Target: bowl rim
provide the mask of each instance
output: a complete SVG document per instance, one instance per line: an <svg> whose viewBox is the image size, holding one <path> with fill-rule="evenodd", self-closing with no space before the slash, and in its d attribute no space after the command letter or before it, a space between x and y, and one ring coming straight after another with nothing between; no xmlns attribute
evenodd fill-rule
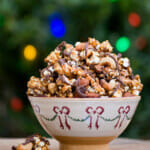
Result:
<svg viewBox="0 0 150 150"><path fill-rule="evenodd" d="M99 101L128 101L126 100L132 101L130 100L136 101L138 100L139 101L141 100L141 96L125 97L110 97L94 98L71 98L55 97L42 97L32 96L28 96L29 101L30 100L34 100L32 101L36 100L43 101L43 99L50 101L68 101L66 102L75 101L73 102L82 101L84 102L89 101L87 102L92 101L90 102Z"/></svg>

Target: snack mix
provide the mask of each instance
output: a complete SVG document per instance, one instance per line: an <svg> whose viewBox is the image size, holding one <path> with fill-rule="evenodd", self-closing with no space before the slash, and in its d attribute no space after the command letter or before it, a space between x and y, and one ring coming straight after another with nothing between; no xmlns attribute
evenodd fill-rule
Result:
<svg viewBox="0 0 150 150"><path fill-rule="evenodd" d="M12 150L51 150L49 149L49 145L50 145L48 140L45 139L45 137L42 137L38 134L34 134L36 135L33 135L29 137L28 136L24 143L20 144L19 145L15 147L14 145L12 148Z"/></svg>
<svg viewBox="0 0 150 150"><path fill-rule="evenodd" d="M143 86L141 83L139 75L133 75L132 70L130 66L130 62L128 58L123 58L121 54L115 55L117 54L112 53L113 48L109 42L110 41L105 41L101 43L97 40L93 38L89 38L87 42L76 42L74 46L65 42L63 42L56 47L54 51L53 51L43 60L47 63L47 67L41 70L40 71L40 78L32 76L28 82L27 87L28 85L27 95L32 96L58 97L79 97L86 98L109 97L123 97L138 96L142 90Z"/></svg>

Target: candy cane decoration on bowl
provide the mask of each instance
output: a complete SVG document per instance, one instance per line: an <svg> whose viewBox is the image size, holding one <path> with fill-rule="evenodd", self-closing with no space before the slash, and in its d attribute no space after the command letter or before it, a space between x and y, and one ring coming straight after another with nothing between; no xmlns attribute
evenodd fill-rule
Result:
<svg viewBox="0 0 150 150"><path fill-rule="evenodd" d="M99 127L99 116L102 115L103 111L104 113L104 108L100 106L96 107L96 109L92 109L94 108L90 106L86 108L86 113L90 115L90 122L88 128L91 129L92 129L93 118L93 114L95 116L96 114L96 118L95 125L96 129L100 128Z"/></svg>
<svg viewBox="0 0 150 150"><path fill-rule="evenodd" d="M60 128L64 129L64 124L65 124L65 125L70 131L71 127L68 123L67 116L69 115L70 111L70 110L67 106L63 106L60 110L58 106L54 106L53 109L53 110L57 115L59 120L60 126ZM62 120L63 121L62 117L63 113L64 115L65 119L64 117L65 122L66 123L63 124Z"/></svg>
<svg viewBox="0 0 150 150"><path fill-rule="evenodd" d="M125 107L122 106L118 109L119 117L117 122L114 127L115 128L119 127L119 129L122 125L125 118L129 112L130 110L130 106L129 105ZM122 119L121 120L121 118L122 118Z"/></svg>

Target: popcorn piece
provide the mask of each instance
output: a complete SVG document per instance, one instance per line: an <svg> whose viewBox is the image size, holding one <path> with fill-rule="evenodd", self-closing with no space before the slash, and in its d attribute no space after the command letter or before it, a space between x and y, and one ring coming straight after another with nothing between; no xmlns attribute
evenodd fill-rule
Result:
<svg viewBox="0 0 150 150"><path fill-rule="evenodd" d="M56 83L49 83L48 85L48 89L51 94L54 94L56 92L57 88Z"/></svg>
<svg viewBox="0 0 150 150"><path fill-rule="evenodd" d="M61 58L60 53L60 51L56 50L52 52L43 60L48 63L52 63L53 64Z"/></svg>
<svg viewBox="0 0 150 150"><path fill-rule="evenodd" d="M113 49L111 45L108 41L107 39L106 41L105 41L101 43L99 49L101 50L99 51L108 52L112 52Z"/></svg>
<svg viewBox="0 0 150 150"><path fill-rule="evenodd" d="M47 92L47 90L45 86L43 85L40 79L33 76L32 76L28 82L27 84L28 88L27 94L33 96L38 96L42 95Z"/></svg>
<svg viewBox="0 0 150 150"><path fill-rule="evenodd" d="M114 92L113 97L122 97L122 92L119 88L118 90Z"/></svg>
<svg viewBox="0 0 150 150"><path fill-rule="evenodd" d="M79 61L79 58L78 51L73 50L70 56L70 58L74 60L75 61Z"/></svg>
<svg viewBox="0 0 150 150"><path fill-rule="evenodd" d="M86 63L89 65L94 64L98 64L100 61L99 53L98 52L94 52L93 50L92 55L91 57L86 59Z"/></svg>
<svg viewBox="0 0 150 150"><path fill-rule="evenodd" d="M100 44L99 41L95 40L95 38L88 38L88 43L94 47L95 47Z"/></svg>
<svg viewBox="0 0 150 150"><path fill-rule="evenodd" d="M20 144L19 145L15 147L14 145L12 148L12 150L51 150L49 149L49 145L50 145L48 140L45 139L45 137L41 137L40 135L36 134L37 135L33 135L27 138L24 143Z"/></svg>
<svg viewBox="0 0 150 150"><path fill-rule="evenodd" d="M121 57L120 62L122 65L122 66L126 68L130 66L130 63L128 58L122 58Z"/></svg>

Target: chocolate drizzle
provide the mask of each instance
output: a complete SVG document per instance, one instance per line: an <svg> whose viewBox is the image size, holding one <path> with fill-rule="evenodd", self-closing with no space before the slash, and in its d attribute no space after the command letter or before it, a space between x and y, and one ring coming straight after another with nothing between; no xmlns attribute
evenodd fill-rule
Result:
<svg viewBox="0 0 150 150"><path fill-rule="evenodd" d="M63 65L65 63L65 59L61 58L63 59L59 59L58 61L60 65Z"/></svg>
<svg viewBox="0 0 150 150"><path fill-rule="evenodd" d="M58 81L59 80L60 80L64 83L69 84L67 85L71 85L72 84L68 81L66 79L64 76L65 75L59 75Z"/></svg>
<svg viewBox="0 0 150 150"><path fill-rule="evenodd" d="M85 94L86 90L85 85L80 85L80 78L78 78L75 83L76 90L75 93L77 93L78 96L84 98L89 97Z"/></svg>
<svg viewBox="0 0 150 150"><path fill-rule="evenodd" d="M34 137L40 138L39 139L39 140L44 142L45 144L50 145L49 141L47 140L43 137L42 137L38 134L34 134L34 135L27 137L27 138L23 144L22 142L22 145L26 145L30 143L34 144L33 145L32 150L35 150L36 148L36 143ZM12 150L17 150L17 147L13 146L12 145Z"/></svg>
<svg viewBox="0 0 150 150"><path fill-rule="evenodd" d="M64 41L63 41L55 48L58 50L62 51L64 46L65 46L66 42Z"/></svg>
<svg viewBox="0 0 150 150"><path fill-rule="evenodd" d="M120 85L120 83L119 83L112 93L110 94L111 98L118 89L119 89Z"/></svg>
<svg viewBox="0 0 150 150"><path fill-rule="evenodd" d="M70 52L65 51L64 50L63 55L70 57L71 54L73 50L73 48L71 48Z"/></svg>
<svg viewBox="0 0 150 150"><path fill-rule="evenodd" d="M117 56L118 60L119 59L123 56L122 55L120 52Z"/></svg>
<svg viewBox="0 0 150 150"><path fill-rule="evenodd" d="M88 52L88 43L86 43L85 46L85 58L87 56Z"/></svg>
<svg viewBox="0 0 150 150"><path fill-rule="evenodd" d="M115 79L120 82L122 86L126 86L125 85L121 79L117 78Z"/></svg>

